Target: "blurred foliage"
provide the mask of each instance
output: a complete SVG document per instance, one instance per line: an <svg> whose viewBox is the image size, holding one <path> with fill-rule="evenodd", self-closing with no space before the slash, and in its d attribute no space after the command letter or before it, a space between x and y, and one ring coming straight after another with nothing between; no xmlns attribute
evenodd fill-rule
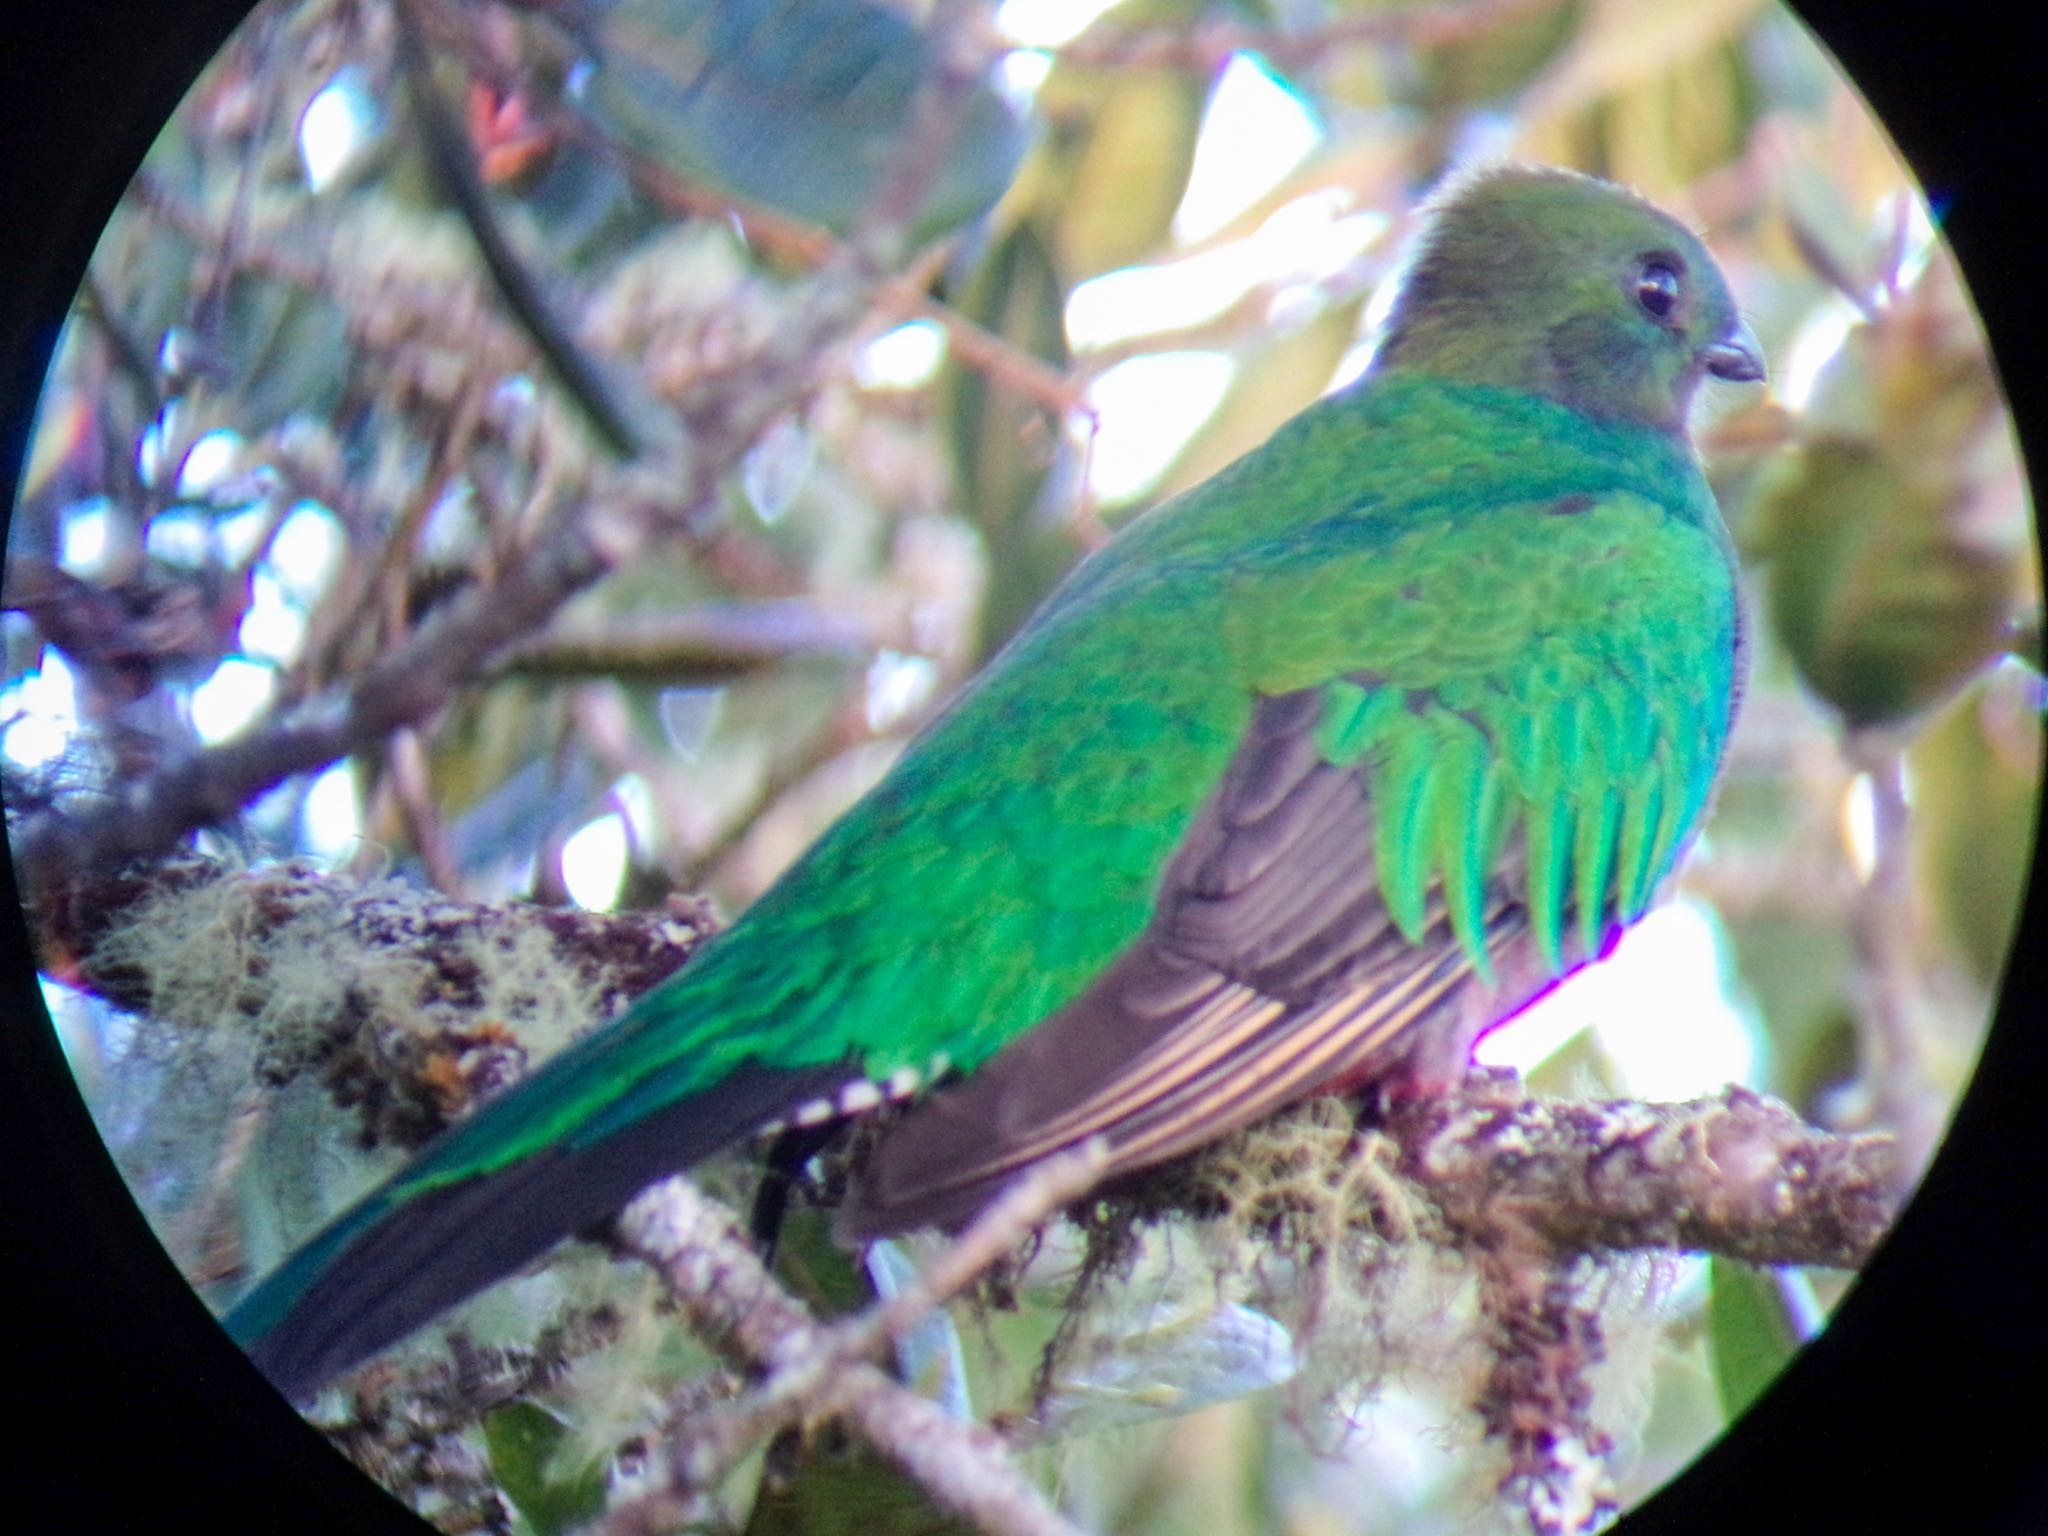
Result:
<svg viewBox="0 0 2048 1536"><path fill-rule="evenodd" d="M1074 544L1047 495L1056 444L1042 409L990 379L986 372L955 360L948 363L942 387L951 463L960 504L971 509L993 580L983 606L979 639L983 654L989 654L1024 620L1075 558ZM963 314L1047 361L1062 365L1069 361L1061 316L1065 287L1037 228L1021 221L994 243L954 300Z"/></svg>
<svg viewBox="0 0 2048 1536"><path fill-rule="evenodd" d="M917 1485L870 1450L843 1445L801 1446L787 1440L771 1450L771 1462L786 1448L787 1467L770 1466L744 1528L745 1536L777 1536L800 1532L807 1536L974 1536L975 1526L936 1511Z"/></svg>
<svg viewBox="0 0 2048 1536"><path fill-rule="evenodd" d="M1797 1351L1801 1340L1796 1320L1789 1315L1778 1278L1771 1272L1717 1257L1710 1262L1715 1380L1722 1407L1731 1419L1748 1407L1769 1385Z"/></svg>
<svg viewBox="0 0 2048 1536"><path fill-rule="evenodd" d="M563 1465L565 1449L573 1452L571 1432L565 1421L534 1401L519 1399L491 1413L483 1421L482 1430L493 1473L534 1536L554 1536L587 1522L604 1509L605 1497L603 1464Z"/></svg>
<svg viewBox="0 0 2048 1536"><path fill-rule="evenodd" d="M1952 263L1937 254L1910 286L1893 270L1873 293L1851 295L1861 314L1821 371L1797 426L1793 451L1775 467L1752 528L1752 551L1772 561L1769 619L1809 686L1856 727L1920 716L1974 676L2006 643L2025 581L2026 530L2023 497L1994 375L1971 321Z"/></svg>
<svg viewBox="0 0 2048 1536"><path fill-rule="evenodd" d="M581 598L561 620L584 648L461 692L429 726L352 766L362 837L329 853L482 897L563 894L562 847L583 825L623 815L633 902L699 889L737 910L885 767L895 749L1121 514L1088 492L1093 450L1162 422L1066 410L1117 362L1200 351L1229 361L1220 399L1139 500L1206 476L1358 365L1417 200L1449 165L1495 153L1557 162L1625 180L1704 227L1774 365L1770 400L1709 391L1698 434L1751 573L1751 682L1715 818L1682 883L1716 914L1760 1052L1757 1084L1840 1126L1872 1124L1905 1096L1943 1116L1967 1077L2014 929L2040 782L2038 660L2004 653L2039 628L2039 577L2022 469L1970 297L1884 132L1798 21L1765 0L1263 5L1129 0L1072 41L1012 58L1017 80L1041 75L1025 131L983 86L928 210L932 229L974 216L931 282L945 344L937 365L884 376L861 350L757 448L720 509ZM548 515L617 488L613 466L490 281L427 167L383 3L312 0L260 9L193 90L109 227L57 356L10 536L7 680L29 679L58 646L77 681L79 728L62 754L6 766L15 810L141 770L210 731L194 693L226 656L268 666L278 702L309 698L384 654L459 590L492 580ZM905 89L929 64L899 13L844 1L432 4L433 87L460 111L495 215L582 347L652 401L686 405L789 317L802 276L886 176ZM1276 1394L1110 1435L1106 1450L1048 1453L1077 1512L1124 1533L1463 1529L1490 1476L1456 1407L1403 1380L1318 1458ZM1770 1279L1714 1267L1659 1292L1667 1343L1641 1355L1625 1499L1666 1478L1770 1377L1790 1347ZM206 1202L235 1075L129 1053L101 1020L95 1110L162 1231L181 1232ZM1317 147L1209 233L1175 234L1214 87L1234 49L1255 46L1321 129ZM591 1507L590 1441L618 1418L620 1362L472 1430L527 1529L555 1530ZM1879 984L1853 935L1873 893L1866 806L1872 752L1903 755L1911 841L1902 959ZM1069 297L1090 280L1138 266L1170 285L1200 259L1260 252L1196 304L1098 345L1069 340ZM751 1528L824 1531L875 1494L872 1467L823 1459L770 1479ZM266 1189L298 1131L272 1124L237 1179L244 1270L265 1268L315 1217ZM250 808L235 836L257 858L325 836L296 784ZM1016 1384L1050 1325L1027 1287L1025 1320L972 1329L977 1376ZM362 117L356 153L315 179L300 131L315 100ZM648 639L669 614L694 615L690 646L607 672L599 639ZM717 40L664 76L633 29ZM1907 1051L1872 1046L1871 988L1912 1026ZM339 548L311 564L285 532L308 507ZM1598 1089L1611 1068L1584 1036L1566 1049L1572 1077ZM76 620L51 567L117 601ZM300 1093L273 1112L335 1133L335 1112ZM228 462L199 474L192 450L217 430Z"/></svg>
<svg viewBox="0 0 2048 1536"><path fill-rule="evenodd" d="M589 102L595 121L622 140L719 188L844 232L876 197L902 153L913 94L932 67L923 36L902 13L869 0L803 0L793 9L782 0L612 0L596 10L592 31L599 40ZM975 90L912 227L928 235L955 227L987 210L1008 184L1024 146L1023 125L986 81Z"/></svg>

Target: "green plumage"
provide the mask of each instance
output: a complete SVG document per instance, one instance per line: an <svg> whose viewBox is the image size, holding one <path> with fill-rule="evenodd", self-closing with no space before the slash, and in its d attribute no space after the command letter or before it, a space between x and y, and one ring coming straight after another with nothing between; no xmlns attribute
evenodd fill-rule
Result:
<svg viewBox="0 0 2048 1536"><path fill-rule="evenodd" d="M846 1218L860 1234L965 1218L1034 1159L1099 1130L1122 1169L1160 1160L1314 1089L1464 1055L1472 1030L1594 954L1650 901L1706 806L1739 688L1740 642L1732 548L1682 427L1700 377L1758 378L1762 368L1709 256L1684 227L1617 188L1565 173L1511 169L1463 185L1437 211L1372 370L1207 483L1144 516L1080 569L854 809L677 977L456 1128L254 1292L229 1325L286 1390L302 1391L613 1207L639 1186L769 1122L867 1107L880 1086L964 1075L891 1130Z"/></svg>

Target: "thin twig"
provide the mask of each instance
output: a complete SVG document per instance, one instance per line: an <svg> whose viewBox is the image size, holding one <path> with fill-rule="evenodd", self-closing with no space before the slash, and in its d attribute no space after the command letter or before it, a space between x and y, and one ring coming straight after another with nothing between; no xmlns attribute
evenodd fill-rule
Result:
<svg viewBox="0 0 2048 1536"><path fill-rule="evenodd" d="M808 1370L808 1362L829 1359L840 1362L815 1374L815 1388L794 1406L809 1416L837 1419L916 1480L937 1504L992 1536L1078 1536L1031 1481L1018 1470L993 1432L957 1421L868 1362L843 1363L834 1348L835 1331L823 1328L769 1274L742 1238L732 1217L679 1177L657 1185L628 1205L616 1227L623 1246L655 1266L695 1330L741 1369ZM727 1461L727 1447L719 1435L696 1432L713 1413L692 1415L692 1433L670 1447L667 1485L613 1512L603 1529L610 1536L658 1528L670 1517L696 1510L704 1491Z"/></svg>
<svg viewBox="0 0 2048 1536"><path fill-rule="evenodd" d="M841 755L873 739L863 710L851 703L834 711L831 716L773 759L744 803L727 813L720 825L702 845L693 849L677 880L684 889L731 890L753 830L764 823L783 803Z"/></svg>
<svg viewBox="0 0 2048 1536"><path fill-rule="evenodd" d="M245 1162L274 1100L251 1084L236 1098L202 1193L181 1217L173 1251L182 1271L194 1285L202 1287L242 1272L244 1265L240 1226L235 1208L235 1189Z"/></svg>
<svg viewBox="0 0 2048 1536"><path fill-rule="evenodd" d="M392 734L385 756L386 780L406 835L435 888L455 898L464 895L464 880L449 848L445 830L433 803L428 757L417 731L406 727Z"/></svg>
<svg viewBox="0 0 2048 1536"><path fill-rule="evenodd" d="M1896 1171L1902 1196L1930 1158L1941 1131L1940 1095L1929 1092L1926 1064L1914 1017L1919 997L1913 962L1913 880L1910 864L1911 809L1906 798L1902 745L1896 734L1870 728L1849 734L1845 753L1871 787L1871 867L1852 899L1848 918L1858 960L1854 980L1864 1083L1869 1087L1871 1120L1897 1137L1902 1148Z"/></svg>
<svg viewBox="0 0 2048 1536"><path fill-rule="evenodd" d="M607 379L576 341L507 237L488 198L469 149L435 89L421 24L414 11L415 0L395 0L393 7L398 56L427 156L444 190L470 230L485 265L507 307L533 341L557 379L615 454L628 459L643 451L643 435L631 420L614 382Z"/></svg>
<svg viewBox="0 0 2048 1536"><path fill-rule="evenodd" d="M97 275L89 267L82 282L78 304L79 310L106 339L114 358L117 372L129 381L140 399L142 417L149 420L160 414L165 403L161 380L155 358L118 315Z"/></svg>
<svg viewBox="0 0 2048 1536"><path fill-rule="evenodd" d="M504 652L490 669L492 676L650 678L672 686L722 681L799 657L860 657L892 642L886 627L851 613L837 612L799 598L753 602L712 603L682 610L632 614L604 620L560 624Z"/></svg>
<svg viewBox="0 0 2048 1536"><path fill-rule="evenodd" d="M468 591L414 636L362 672L350 684L269 717L244 735L221 744L186 752L89 808L43 812L21 827L15 846L17 866L31 891L83 869L104 868L164 850L194 828L226 823L254 798L297 774L310 772L379 743L398 727L421 723L445 704L455 688L503 645L534 628L567 599L608 571L617 558L585 520L568 520L495 588Z"/></svg>
<svg viewBox="0 0 2048 1536"><path fill-rule="evenodd" d="M697 1487L715 1486L747 1455L789 1424L825 1415L824 1404L835 1400L837 1378L847 1370L870 1364L885 1348L907 1335L927 1314L969 1286L1027 1238L1031 1232L1098 1182L1107 1161L1107 1145L1092 1141L1030 1169L903 1290L854 1317L825 1328L807 1327L773 1350L768 1378L743 1396L696 1415L677 1429L671 1454Z"/></svg>
<svg viewBox="0 0 2048 1536"><path fill-rule="evenodd" d="M957 1238L922 1269L915 1280L886 1301L843 1326L842 1352L850 1356L867 1354L882 1341L900 1341L930 1312L969 1287L1046 1220L1082 1196L1099 1182L1111 1159L1107 1141L1097 1136L1030 1167Z"/></svg>

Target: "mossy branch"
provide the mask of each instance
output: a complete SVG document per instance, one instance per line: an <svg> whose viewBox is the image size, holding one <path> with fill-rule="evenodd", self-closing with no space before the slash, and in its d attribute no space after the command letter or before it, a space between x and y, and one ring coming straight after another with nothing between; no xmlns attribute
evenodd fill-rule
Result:
<svg viewBox="0 0 2048 1536"><path fill-rule="evenodd" d="M1402 1147L1401 1170L1425 1189L1454 1229L1485 1245L1514 1228L1558 1254L1661 1248L1705 1252L1753 1263L1860 1267L1897 1213L1893 1142L1883 1134L1841 1135L1810 1127L1784 1104L1734 1084L1717 1094L1683 1102L1561 1101L1525 1097L1513 1079L1480 1074L1461 1093L1398 1104L1384 1128Z"/></svg>
<svg viewBox="0 0 2048 1536"><path fill-rule="evenodd" d="M307 860L250 871L194 854L47 889L35 913L44 971L126 1010L147 1015L154 1029L196 1037L229 1028L255 1036L255 1070L273 1089L310 1070L359 1118L363 1143L416 1147L484 1096L524 1074L531 1052L543 1055L613 1014L672 973L716 926L703 904L683 898L662 911L608 915L520 902L464 902L391 879L357 883L323 874Z"/></svg>
<svg viewBox="0 0 2048 1536"><path fill-rule="evenodd" d="M362 1027L371 1014L435 1038L505 1026L507 999L532 995L542 975L557 976L580 1001L542 1029L542 1047L599 1021L673 972L714 926L702 905L682 900L663 913L601 914L515 902L465 903L389 881L354 884L301 861L252 872L194 856L58 887L36 912L46 968L64 980L164 1022L277 1019L287 1004L281 993L309 979L295 962L317 932L321 991L349 1005L336 1015L293 1004L306 1032L296 1052ZM1560 1254L1643 1249L1698 1250L1753 1263L1859 1267L1888 1227L1898 1201L1890 1137L1828 1133L1808 1125L1785 1105L1738 1086L1689 1102L1565 1101L1526 1097L1512 1076L1479 1073L1454 1094L1401 1099L1385 1109L1378 1131L1398 1148L1394 1171L1426 1192L1452 1229L1479 1243L1511 1224ZM1143 1176L1121 1191L1139 1217L1214 1210L1220 1169L1253 1186L1282 1215L1290 1200L1279 1171L1319 1121L1296 1112L1226 1144L1212 1165L1200 1158ZM1358 1132L1341 1128L1316 1156L1342 1159ZM390 1007L371 1010L364 1001L389 995Z"/></svg>
<svg viewBox="0 0 2048 1536"><path fill-rule="evenodd" d="M1768 1265L1860 1266L1897 1214L1896 1149L1888 1136L1839 1136L1809 1127L1785 1105L1738 1086L1684 1103L1558 1102L1523 1097L1512 1077L1481 1074L1455 1096L1398 1104L1387 1117L1384 1132L1400 1146L1399 1168L1422 1191L1473 1264L1490 1365L1474 1402L1487 1434L1508 1452L1500 1495L1523 1512L1536 1536L1597 1530L1619 1511L1609 1464L1616 1442L1595 1411L1594 1373L1609 1355L1598 1266L1604 1256L1635 1250L1686 1249Z"/></svg>
<svg viewBox="0 0 2048 1536"><path fill-rule="evenodd" d="M1313 1099L1176 1167L1120 1184L1107 1211L1092 1214L1095 1274L1120 1262L1133 1223L1187 1213L1220 1221L1236 1249L1270 1248L1290 1256L1295 1309L1324 1356L1356 1355L1355 1365L1321 1368L1347 1395L1371 1397L1413 1352L1392 1298L1418 1263L1466 1289L1477 1370L1448 1370L1490 1443L1505 1456L1498 1491L1539 1536L1598 1530L1619 1508L1609 1465L1616 1441L1596 1403L1596 1378L1610 1357L1611 1290L1628 1257L1695 1251L1762 1265L1861 1266L1897 1211L1896 1149L1888 1136L1832 1134L1805 1124L1788 1106L1739 1086L1680 1104L1530 1098L1512 1073L1480 1071L1452 1092L1353 1108Z"/></svg>

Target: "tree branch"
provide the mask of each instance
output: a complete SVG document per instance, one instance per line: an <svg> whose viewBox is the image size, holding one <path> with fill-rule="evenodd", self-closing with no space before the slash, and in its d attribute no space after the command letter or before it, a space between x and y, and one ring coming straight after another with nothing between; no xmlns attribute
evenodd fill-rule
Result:
<svg viewBox="0 0 2048 1536"><path fill-rule="evenodd" d="M1737 1086L1685 1103L1551 1101L1527 1097L1513 1073L1477 1072L1448 1094L1398 1098L1363 1113L1328 1099L1308 1101L1173 1168L1122 1181L1091 1223L1090 1274L1115 1265L1135 1222L1186 1212L1215 1217L1253 1274L1268 1248L1282 1254L1287 1293L1274 1299L1299 1311L1297 1349L1358 1357L1335 1372L1344 1393L1371 1395L1410 1325L1377 1309L1410 1264L1436 1265L1470 1284L1484 1373L1458 1390L1507 1460L1498 1489L1538 1536L1572 1536L1599 1528L1617 1507L1609 1463L1615 1438L1596 1411L1595 1370L1606 1361L1617 1256L1692 1250L1768 1265L1861 1265L1895 1215L1894 1147L1888 1137L1835 1135L1806 1126L1787 1106Z"/></svg>
<svg viewBox="0 0 2048 1536"><path fill-rule="evenodd" d="M1754 1263L1859 1267L1896 1215L1892 1141L1883 1135L1844 1136L1811 1128L1784 1104L1733 1084L1719 1094L1679 1103L1557 1101L1522 1097L1518 1084L1479 1074L1461 1092L1399 1104L1384 1127L1402 1148L1402 1170L1425 1187L1453 1228L1486 1242L1509 1223L1562 1254L1659 1248L1706 1252Z"/></svg>
<svg viewBox="0 0 2048 1536"><path fill-rule="evenodd" d="M1909 1188L1931 1158L1944 1126L1939 1095L1929 1093L1927 1053L1913 1015L1921 1005L1913 956L1915 936L1915 890L1911 868L1911 811L1906 793L1903 743L1898 732L1869 727L1847 733L1843 747L1848 762L1865 776L1870 789L1872 861L1850 904L1849 926L1857 960L1853 978L1869 1120L1892 1130L1904 1150L1895 1174L1902 1193Z"/></svg>
<svg viewBox="0 0 2048 1536"><path fill-rule="evenodd" d="M1498 1485L1503 1499L1523 1509L1534 1536L1572 1536L1602 1528L1619 1510L1608 1465L1614 1438L1594 1420L1591 1372L1607 1355L1601 1317L1569 1263L1533 1244L1506 1243L1477 1252L1481 1322L1489 1334L1491 1364L1475 1404L1488 1435L1506 1448L1509 1464Z"/></svg>

